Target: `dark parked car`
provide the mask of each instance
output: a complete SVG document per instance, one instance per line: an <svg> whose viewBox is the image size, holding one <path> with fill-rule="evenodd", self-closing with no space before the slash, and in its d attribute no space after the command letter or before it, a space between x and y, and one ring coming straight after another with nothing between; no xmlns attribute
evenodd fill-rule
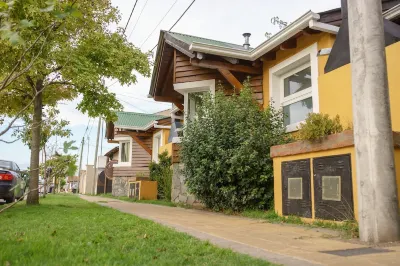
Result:
<svg viewBox="0 0 400 266"><path fill-rule="evenodd" d="M18 199L24 195L25 181L22 173L17 164L11 161L0 160L0 199L6 200L6 203L10 203L17 199Z"/></svg>

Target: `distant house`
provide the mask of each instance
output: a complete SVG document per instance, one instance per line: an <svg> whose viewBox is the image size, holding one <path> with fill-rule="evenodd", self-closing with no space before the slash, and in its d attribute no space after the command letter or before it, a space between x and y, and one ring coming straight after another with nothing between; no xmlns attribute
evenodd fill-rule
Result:
<svg viewBox="0 0 400 266"><path fill-rule="evenodd" d="M64 189L69 192L73 192L75 193L78 187L79 176L70 176L66 178L66 184Z"/></svg>
<svg viewBox="0 0 400 266"><path fill-rule="evenodd" d="M342 20L341 7L323 12L317 13L310 11L299 17L277 33L257 46L251 47L249 41L250 34L244 34L245 40L243 45L234 44L180 33L164 31L160 32L157 51L149 94L156 101L173 103L175 107L172 112L172 124L171 135L176 136L175 125L195 115L197 103L193 94L208 92L212 94L219 89L227 94L242 88L241 83L249 77L254 99L265 109L271 104L285 114L284 122L288 133L296 132L309 113L324 113L333 116L339 115L346 126L352 123L352 103L351 76L348 27L346 18ZM283 147L273 147L271 155L274 161L274 199L276 213L286 215L297 215L308 218L343 220L357 218L357 185L354 171L355 167L355 151L352 133L345 133L339 137L329 140L323 145L290 144ZM384 26L392 125L394 131L400 131L400 79L398 73L400 66L400 0L382 0ZM173 138L169 144L173 160L172 200L191 204L195 199L186 193L185 178L179 170L182 166L179 161L179 138ZM394 150L396 158L397 182L400 188L400 147L396 137ZM179 109L184 115L174 116Z"/></svg>
<svg viewBox="0 0 400 266"><path fill-rule="evenodd" d="M119 144L118 149L112 150L105 155L113 159L112 169L106 169L105 174L112 172L112 194L115 196L128 196L128 190L129 182L149 179L149 170L148 166L151 161L158 161L158 156L161 151L165 149L164 145L168 143L169 133L171 126L171 120L170 116L155 114L149 114L130 112L117 112L118 120L107 124L107 138L109 143L115 143Z"/></svg>

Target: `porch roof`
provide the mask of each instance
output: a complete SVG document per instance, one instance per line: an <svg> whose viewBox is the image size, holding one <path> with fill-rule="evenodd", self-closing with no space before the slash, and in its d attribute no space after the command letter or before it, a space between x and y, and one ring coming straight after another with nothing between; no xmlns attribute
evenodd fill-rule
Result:
<svg viewBox="0 0 400 266"><path fill-rule="evenodd" d="M168 116L152 114L148 114L131 112L117 112L118 120L114 123L115 127L122 128L131 128L139 130L145 130L156 121L163 119L168 118Z"/></svg>

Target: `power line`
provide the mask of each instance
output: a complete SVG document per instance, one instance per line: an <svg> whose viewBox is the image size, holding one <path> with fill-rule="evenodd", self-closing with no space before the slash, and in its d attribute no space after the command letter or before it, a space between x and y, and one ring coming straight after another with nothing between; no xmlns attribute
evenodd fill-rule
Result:
<svg viewBox="0 0 400 266"><path fill-rule="evenodd" d="M175 5L176 4L178 0L175 0L175 1L171 6L169 9L162 18L157 25L153 30L147 37L144 42L143 41L141 45L140 46L140 50L144 44L151 36L158 27L169 13Z"/></svg>
<svg viewBox="0 0 400 266"><path fill-rule="evenodd" d="M89 131L88 136L89 137L93 128L95 121L95 119L93 119L93 121Z"/></svg>
<svg viewBox="0 0 400 266"><path fill-rule="evenodd" d="M116 99L118 99L123 102L124 102L129 105L145 113L146 113L148 112L144 110L140 108L139 108L132 104L126 101L119 98Z"/></svg>
<svg viewBox="0 0 400 266"><path fill-rule="evenodd" d="M124 96L126 97L135 99L148 102L156 104L171 105L171 103L158 102L145 99L137 97L135 97L130 95L119 93L115 93L118 95Z"/></svg>
<svg viewBox="0 0 400 266"><path fill-rule="evenodd" d="M133 32L136 27L136 25L137 25L144 10L148 2L148 0L146 0L146 1L142 9L136 22L134 25L133 29L132 29L130 34L128 38L128 40L129 40Z"/></svg>
<svg viewBox="0 0 400 266"><path fill-rule="evenodd" d="M193 0L189 6L187 8L178 19L171 27L168 31L171 31L175 26L182 18L194 3L197 0ZM152 48L151 52L152 51L156 48L158 44L157 44Z"/></svg>
<svg viewBox="0 0 400 266"><path fill-rule="evenodd" d="M130 21L134 11L137 3L139 1L137 0L136 0L131 12L128 20L124 29L124 33L125 33Z"/></svg>

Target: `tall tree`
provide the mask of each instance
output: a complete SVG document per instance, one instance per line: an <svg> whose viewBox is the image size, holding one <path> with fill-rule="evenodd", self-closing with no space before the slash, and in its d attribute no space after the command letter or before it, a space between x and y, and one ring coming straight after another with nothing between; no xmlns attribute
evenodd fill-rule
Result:
<svg viewBox="0 0 400 266"><path fill-rule="evenodd" d="M9 27L23 22L30 24L20 29L17 38L4 38L0 42L0 57L2 61L0 68L1 75L6 77L17 68L18 76L12 75L14 82L0 86L0 96L6 104L0 111L3 115L16 116L27 112L32 115L31 136L30 190L33 192L28 194L27 204L38 204L39 200L37 188L39 176L39 155L41 139L42 110L44 106L55 107L60 100L71 100L79 96L80 102L76 108L92 117L102 116L109 120L115 120L115 111L121 109L121 105L116 98L115 94L110 92L103 82L104 78L117 79L121 84L128 85L136 82L136 72L146 76L150 75L150 67L147 55L143 53L127 40L121 28L114 31L110 29L113 25L117 24L120 18L118 10L112 6L110 0L93 1L89 0L64 0L56 1L34 0L27 1L15 0L12 7L8 6L8 16L3 19Z"/></svg>

